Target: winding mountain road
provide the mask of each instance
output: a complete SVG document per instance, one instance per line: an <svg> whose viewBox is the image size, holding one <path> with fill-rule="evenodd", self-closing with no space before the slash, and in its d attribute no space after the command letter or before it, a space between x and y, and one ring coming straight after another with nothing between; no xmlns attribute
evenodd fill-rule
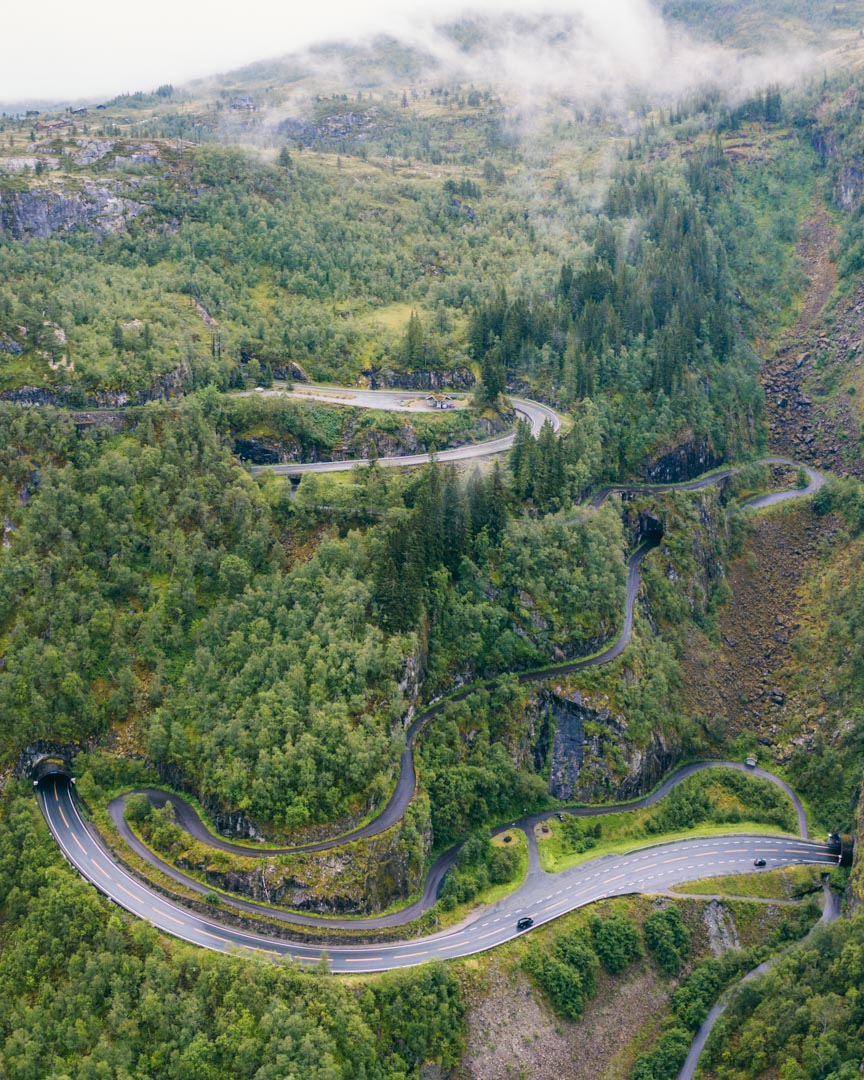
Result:
<svg viewBox="0 0 864 1080"><path fill-rule="evenodd" d="M821 927L839 919L841 908L840 897L830 890L830 882L826 879L823 883L823 908L821 917L805 937L762 963L747 973L733 986L726 991L711 1009L696 1035L683 1065L676 1080L694 1080L698 1064L712 1030L727 1009L741 986L757 978L771 970L782 957L805 944Z"/></svg>
<svg viewBox="0 0 864 1080"><path fill-rule="evenodd" d="M406 925L421 916L435 905L444 876L456 861L461 844L457 844L440 854L427 874L421 896L405 908L380 916L343 918L304 915L294 911L282 911L267 905L225 894L220 897L223 904L248 914L272 918L290 924L329 929L378 930ZM731 761L706 761L687 764L676 770L655 790L642 798L624 803L568 808L558 812L582 818L594 817L649 807L657 803L687 778L707 769L732 769L767 780L782 790L790 800L795 810L800 836L807 840L807 824L803 806L794 791L781 779L770 772ZM193 807L180 796L158 789L138 789L135 793L145 793L156 807L160 807L170 800L175 810L177 824L196 839L215 848L240 856L262 857L304 851L310 848L261 848L232 843L210 833ZM109 804L109 813L116 829L130 849L160 872L182 886L203 896L213 890L159 857L137 837L124 817L125 804L131 792L118 797ZM524 816L492 831L494 836L514 828L525 831L529 846L529 873L541 872L534 828L551 817L550 810ZM341 844L343 840L336 839L325 842L328 848Z"/></svg>
<svg viewBox="0 0 864 1080"><path fill-rule="evenodd" d="M700 762L681 767L649 796L627 804L569 809L565 812L584 818L652 805L688 776L702 769L719 767L745 770L779 785L794 803L802 840L773 836L741 836L681 841L620 855L600 857L551 878L540 869L533 826L549 814L528 815L517 823L529 835L529 876L516 892L449 932L398 945L339 946L327 951L335 971L372 971L481 952L515 936L515 918L528 913L538 925L601 897L642 891L657 892L694 878L752 870L754 857L764 857L771 867L798 862L837 863L824 845L808 843L804 811L793 791L780 779L761 769L749 769L737 762ZM80 814L70 782L63 776L49 776L36 787L42 810L63 852L80 873L119 905L175 935L216 950L258 949L317 963L321 948L242 932L201 917L162 896L119 866ZM383 832L401 819L415 792L414 746L422 730L448 706L496 683L492 679L468 686L422 710L407 727L396 786L384 809L374 820L346 834L310 844L273 849L236 844L211 834L192 807L181 797L153 789L142 789L158 806L171 797L179 824L198 840L224 851L245 856L326 850ZM335 920L280 911L234 897L222 897L222 903L241 911L299 925L372 930L401 925L412 920L434 904L443 876L456 859L457 846L441 855L428 873L422 896L408 908L394 914L367 919ZM629 556L624 624L614 643L592 656L517 674L519 683L537 682L608 663L623 653L631 638L642 560L656 543L648 541ZM210 891L204 886L158 858L135 837L123 817L124 795L109 804L112 820L131 848L163 873L199 894ZM739 470L730 467L681 484L626 485L603 488L590 502L597 508L614 492L656 494L673 490L697 490L721 482ZM815 493L825 481L817 471L806 468L808 486L754 498L748 505L755 509ZM561 420L551 409L533 402L514 401L514 407L529 420L535 435L547 421L558 431ZM508 449L514 436L439 454L437 460L460 460ZM350 469L356 461L265 467L261 469L289 474ZM407 458L379 459L379 464L419 465L431 459L427 454ZM786 458L768 457L762 463L796 465ZM363 392L364 400L387 392ZM311 392L334 393L334 389L310 388Z"/></svg>
<svg viewBox="0 0 864 1080"><path fill-rule="evenodd" d="M87 880L125 909L175 937L221 952L243 951L290 957L300 963L319 963L325 954L333 972L374 972L412 966L435 959L455 959L485 951L520 935L515 923L523 916L531 917L538 926L578 908L604 898L641 892L656 893L693 879L752 871L754 858L765 859L768 869L803 863L836 866L838 860L823 845L787 836L738 834L722 837L696 838L642 848L631 853L601 856L553 876L538 872L530 873L524 884L510 896L482 910L458 926L441 933L401 942L321 947L247 932L203 917L161 895L118 865L84 822L67 778L50 776L39 782L38 795L43 813L65 856Z"/></svg>
<svg viewBox="0 0 864 1080"><path fill-rule="evenodd" d="M373 391L308 385L298 394L288 395L332 404L406 412L433 411L432 407L415 404L417 398L424 396L422 391ZM357 466L371 464L371 459L350 459L342 461L328 461L255 466L249 470L254 475L268 472L280 475L299 476L308 473L327 473L351 470ZM479 459L504 452L511 448L515 439L515 431L479 443L443 450L434 455L437 462L455 462ZM529 423L533 436L537 437L547 421L556 433L560 430L561 418L554 410L537 402L511 397L512 408L520 418ZM382 457L374 459L377 465L384 467L405 467L423 465L433 459L430 453Z"/></svg>

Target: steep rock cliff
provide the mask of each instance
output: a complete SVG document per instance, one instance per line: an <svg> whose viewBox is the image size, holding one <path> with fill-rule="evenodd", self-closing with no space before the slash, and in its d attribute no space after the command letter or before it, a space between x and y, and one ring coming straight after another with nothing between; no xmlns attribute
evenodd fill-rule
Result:
<svg viewBox="0 0 864 1080"><path fill-rule="evenodd" d="M426 800L421 798L410 807L402 821L391 829L374 837L322 852L239 860L197 845L174 860L179 868L200 873L210 886L259 901L302 911L327 915L374 915L398 901L408 899L420 890L425 876L425 860L431 848L432 837Z"/></svg>
<svg viewBox="0 0 864 1080"><path fill-rule="evenodd" d="M45 239L80 227L104 234L124 232L129 221L141 214L145 208L142 204L120 195L118 186L101 185L85 181L79 190L37 188L27 191L0 191L0 235L7 239L22 240L34 238Z"/></svg>
<svg viewBox="0 0 864 1080"><path fill-rule="evenodd" d="M373 390L390 388L435 391L447 389L468 390L472 389L476 383L476 378L469 368L458 368L450 370L434 370L418 372L399 372L386 368L365 370L362 375L368 382L369 388Z"/></svg>
<svg viewBox="0 0 864 1080"><path fill-rule="evenodd" d="M539 772L549 763L549 793L557 799L590 803L608 801L622 801L643 795L652 789L677 761L681 752L680 745L671 737L655 731L646 745L639 745L632 739L626 716L611 713L610 708L585 705L580 690L564 695L543 689L525 711L536 726L535 764Z"/></svg>
<svg viewBox="0 0 864 1080"><path fill-rule="evenodd" d="M639 469L639 476L652 483L672 483L690 480L714 468L722 462L723 456L715 452L707 439L687 441L672 449L658 458L646 460Z"/></svg>

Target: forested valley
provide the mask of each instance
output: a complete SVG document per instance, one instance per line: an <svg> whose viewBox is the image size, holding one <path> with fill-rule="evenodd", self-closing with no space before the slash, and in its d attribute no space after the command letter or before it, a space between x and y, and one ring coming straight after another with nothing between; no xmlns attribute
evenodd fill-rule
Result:
<svg viewBox="0 0 864 1080"><path fill-rule="evenodd" d="M593 1075L675 1078L694 1032L719 994L769 953L788 948L770 974L735 997L703 1057L702 1077L844 1080L858 1074L862 1051L860 862L836 875L845 916L794 946L814 923L816 879L781 883L772 912L730 888L721 917L696 897L610 901L476 959L342 981L319 968L217 955L180 942L115 909L65 863L33 799L29 763L45 751L67 754L101 827L108 799L145 782L189 796L209 824L282 845L339 836L376 817L392 795L411 718L439 707L417 741L417 796L388 850L403 882L364 913L397 911L439 854L464 841L427 930L515 887L524 856L489 844L489 830L530 812L636 798L685 760L758 757L803 796L812 831L859 834L864 742L861 559L864 550L859 335L864 194L859 155L864 86L852 60L732 93L712 86L582 108L550 91L543 120L521 116L508 88L444 76L411 46L387 38L339 56L338 79L275 60L202 84L124 96L79 115L0 117L0 987L0 1075L16 1078L473 1078L510 1075L568 1076L531 1025ZM794 818L782 797L730 779L691 781L635 823L590 827L552 817L545 858L569 866L601 846L747 822L789 832ZM758 14L810 49L824 38L857 56L864 8L772 3L665 5L667 21L733 52ZM772 652L759 652L734 621L743 594L771 570L746 499L808 480L798 467L752 464L776 450L831 475L805 509L769 512L798 566L765 624ZM406 414L304 399L293 389L316 384L398 390L407 401L459 407ZM630 558L648 541L630 645L607 665L574 674L563 665L601 653L622 633ZM573 1050L630 993L637 1021L618 1049ZM457 464L433 460L436 452L511 433L509 453ZM465 55L496 44L495 22L465 20L446 30ZM357 458L360 468L287 480L266 467ZM511 397L541 401L564 419L535 432L512 411ZM716 490L649 491L731 465L745 467ZM488 1002L517 1014L491 1065ZM173 860L190 855L169 813L154 812L173 844L151 845ZM431 451L433 462L414 469L383 468L376 457ZM729 919L739 948L717 948L714 919ZM361 880L371 852L359 846L346 878ZM634 489L592 506L610 484Z"/></svg>

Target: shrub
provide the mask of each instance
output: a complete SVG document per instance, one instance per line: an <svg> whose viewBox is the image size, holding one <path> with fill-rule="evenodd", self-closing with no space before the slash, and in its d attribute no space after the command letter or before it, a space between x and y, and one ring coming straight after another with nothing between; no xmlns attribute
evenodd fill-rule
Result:
<svg viewBox="0 0 864 1080"><path fill-rule="evenodd" d="M688 955L690 946L690 934L683 922L677 907L670 906L652 913L646 920L644 926L645 941L661 971L669 977L678 974Z"/></svg>
<svg viewBox="0 0 864 1080"><path fill-rule="evenodd" d="M642 948L638 929L625 917L617 914L605 919L594 916L591 922L592 944L605 970L612 975L619 974L634 960L642 956Z"/></svg>

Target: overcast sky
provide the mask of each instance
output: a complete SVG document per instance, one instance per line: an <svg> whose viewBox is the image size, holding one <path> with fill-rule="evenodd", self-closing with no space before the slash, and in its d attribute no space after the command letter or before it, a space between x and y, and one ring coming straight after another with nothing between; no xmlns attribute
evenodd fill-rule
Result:
<svg viewBox="0 0 864 1080"><path fill-rule="evenodd" d="M564 10L589 3L608 8L608 0L545 0L513 0L509 3L490 0L352 0L140 0L7 0L0 28L0 101L72 98L150 89L167 82L178 84L195 77L228 70L254 60L278 56L322 39L342 38L366 30L379 30L425 9L441 15L463 10L501 11L502 7L517 11Z"/></svg>

